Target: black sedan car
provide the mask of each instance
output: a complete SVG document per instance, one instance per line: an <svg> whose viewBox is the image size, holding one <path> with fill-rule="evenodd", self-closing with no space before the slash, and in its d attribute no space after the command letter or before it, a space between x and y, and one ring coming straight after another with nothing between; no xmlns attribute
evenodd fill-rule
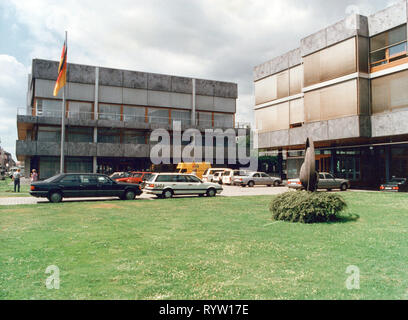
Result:
<svg viewBox="0 0 408 320"><path fill-rule="evenodd" d="M63 198L82 197L107 197L116 196L123 200L133 200L136 195L140 195L142 192L140 185L136 184L119 183L114 181L107 176L102 174L68 173L66 174L59 174L46 180L32 183L30 190L30 195L37 197L45 197L51 202L56 203L62 201Z"/></svg>
<svg viewBox="0 0 408 320"><path fill-rule="evenodd" d="M408 192L408 179L406 178L399 178L393 177L390 181L381 185L380 188L381 191L400 192Z"/></svg>

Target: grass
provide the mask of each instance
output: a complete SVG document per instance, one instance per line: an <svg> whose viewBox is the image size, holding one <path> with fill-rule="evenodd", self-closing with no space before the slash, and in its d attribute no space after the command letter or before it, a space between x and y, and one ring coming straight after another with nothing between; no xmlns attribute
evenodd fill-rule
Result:
<svg viewBox="0 0 408 320"><path fill-rule="evenodd" d="M348 192L342 194L349 205L342 222L305 225L271 220L268 208L270 196L198 198L179 198L167 200L152 200L79 202L0 207L0 299L408 299L408 194ZM60 290L51 290L45 288L46 267L54 264L60 268ZM360 290L347 290L345 284L347 277L346 269L350 264L360 267ZM347 214L360 215L358 220L347 219Z"/></svg>
<svg viewBox="0 0 408 320"><path fill-rule="evenodd" d="M29 193L30 184L20 184L20 193L16 192L14 192L14 182L9 178L4 179L6 180L0 180L0 198L9 197L25 197L30 196Z"/></svg>

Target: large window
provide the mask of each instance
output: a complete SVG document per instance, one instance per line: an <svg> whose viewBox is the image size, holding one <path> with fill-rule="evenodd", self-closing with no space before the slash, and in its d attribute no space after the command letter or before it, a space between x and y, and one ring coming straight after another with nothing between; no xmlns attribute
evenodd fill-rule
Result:
<svg viewBox="0 0 408 320"><path fill-rule="evenodd" d="M198 122L199 126L204 127L212 128L212 113L208 112L197 112L198 120Z"/></svg>
<svg viewBox="0 0 408 320"><path fill-rule="evenodd" d="M322 82L330 80L353 73L357 71L356 48L356 38L352 38L317 52L303 58L304 62L304 83L305 87Z"/></svg>
<svg viewBox="0 0 408 320"><path fill-rule="evenodd" d="M172 109L171 114L172 121L179 121L183 124L181 125L190 125L191 123L191 112L189 111L177 110L173 110Z"/></svg>
<svg viewBox="0 0 408 320"><path fill-rule="evenodd" d="M59 100L58 100L36 99L36 115L38 116L51 117L61 117L62 106L62 102L63 101Z"/></svg>
<svg viewBox="0 0 408 320"><path fill-rule="evenodd" d="M37 139L38 141L47 142L60 142L61 140L61 128L59 127L45 126L40 126L38 129Z"/></svg>
<svg viewBox="0 0 408 320"><path fill-rule="evenodd" d="M303 72L303 68L302 65L300 65L289 69L290 89L289 95L293 95L301 93L302 89Z"/></svg>
<svg viewBox="0 0 408 320"><path fill-rule="evenodd" d="M372 113L376 113L388 111L399 108L408 107L408 71L404 71L389 75L378 78L372 79L371 83L372 89Z"/></svg>
<svg viewBox="0 0 408 320"><path fill-rule="evenodd" d="M120 143L120 130L118 129L102 128L98 128L98 132L97 141L101 143Z"/></svg>
<svg viewBox="0 0 408 320"><path fill-rule="evenodd" d="M58 157L40 157L39 160L39 178L42 180L46 179L55 175L59 173L60 171L60 158Z"/></svg>
<svg viewBox="0 0 408 320"><path fill-rule="evenodd" d="M407 56L407 32L406 25L401 26L375 36L370 39L370 61L372 70L370 71L375 71L377 66L378 67L382 65L387 64Z"/></svg>
<svg viewBox="0 0 408 320"><path fill-rule="evenodd" d="M65 162L66 168L66 172L69 173L88 173L93 171L93 164L92 157L67 157Z"/></svg>
<svg viewBox="0 0 408 320"><path fill-rule="evenodd" d="M289 120L291 126L300 126L304 121L304 104L303 99L298 99L290 101L289 106L290 109Z"/></svg>
<svg viewBox="0 0 408 320"><path fill-rule="evenodd" d="M69 104L68 118L85 119L93 119L93 105L92 103L80 102L74 102L70 101Z"/></svg>
<svg viewBox="0 0 408 320"><path fill-rule="evenodd" d="M357 115L357 79L349 81L316 90L306 92L304 98L305 120L307 122L326 120L348 116Z"/></svg>
<svg viewBox="0 0 408 320"><path fill-rule="evenodd" d="M70 142L93 142L93 128L85 127L67 127L66 133L67 141Z"/></svg>
<svg viewBox="0 0 408 320"><path fill-rule="evenodd" d="M152 108L148 108L148 121L149 123L164 124L169 124L169 110L167 109Z"/></svg>
<svg viewBox="0 0 408 320"><path fill-rule="evenodd" d="M123 142L126 144L144 144L146 143L145 136L146 138L146 134L144 132L132 130L126 130L124 131Z"/></svg>
<svg viewBox="0 0 408 320"><path fill-rule="evenodd" d="M99 104L99 119L110 120L116 120L120 121L121 119L121 106L117 105Z"/></svg>
<svg viewBox="0 0 408 320"><path fill-rule="evenodd" d="M232 114L228 114L214 113L214 127L219 128L233 128L234 126L233 120L233 116Z"/></svg>
<svg viewBox="0 0 408 320"><path fill-rule="evenodd" d="M135 122L145 122L145 107L138 107L124 106L123 109L123 119L124 121Z"/></svg>

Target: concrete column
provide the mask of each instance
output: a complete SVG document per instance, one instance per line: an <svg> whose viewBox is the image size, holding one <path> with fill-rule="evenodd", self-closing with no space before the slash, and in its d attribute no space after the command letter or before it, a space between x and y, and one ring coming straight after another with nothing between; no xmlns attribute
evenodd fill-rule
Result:
<svg viewBox="0 0 408 320"><path fill-rule="evenodd" d="M335 159L336 155L336 150L334 149L331 150L330 165L330 173L334 175L335 175L336 169L335 167L336 163Z"/></svg>
<svg viewBox="0 0 408 320"><path fill-rule="evenodd" d="M94 119L97 120L98 120L98 113L99 93L99 67L96 67L95 70L95 88L94 107ZM97 171L97 158L95 155L93 158L93 173L96 173ZM93 134L94 134L93 138L93 142L95 143L99 142L97 140L97 125L96 127L95 125Z"/></svg>
<svg viewBox="0 0 408 320"><path fill-rule="evenodd" d="M283 156L282 152L283 152L281 148L280 150L279 148L277 157L278 163L278 172L281 179L283 178Z"/></svg>
<svg viewBox="0 0 408 320"><path fill-rule="evenodd" d="M191 118L191 123L193 127L196 123L196 79L192 79L192 101Z"/></svg>
<svg viewBox="0 0 408 320"><path fill-rule="evenodd" d="M385 146L384 148L385 156L385 175L386 181L387 183L390 179L390 163L391 165L390 156L390 148L389 146Z"/></svg>

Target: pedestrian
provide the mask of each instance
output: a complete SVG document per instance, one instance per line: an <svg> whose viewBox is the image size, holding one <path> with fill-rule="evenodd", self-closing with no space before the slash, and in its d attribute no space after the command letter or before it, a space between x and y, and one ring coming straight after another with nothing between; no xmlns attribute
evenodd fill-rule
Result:
<svg viewBox="0 0 408 320"><path fill-rule="evenodd" d="M31 178L31 182L35 182L38 181L38 172L37 174L36 169L32 169Z"/></svg>
<svg viewBox="0 0 408 320"><path fill-rule="evenodd" d="M15 193L17 188L18 192L20 192L20 178L21 176L20 169L19 169L13 173L14 187L14 191Z"/></svg>

